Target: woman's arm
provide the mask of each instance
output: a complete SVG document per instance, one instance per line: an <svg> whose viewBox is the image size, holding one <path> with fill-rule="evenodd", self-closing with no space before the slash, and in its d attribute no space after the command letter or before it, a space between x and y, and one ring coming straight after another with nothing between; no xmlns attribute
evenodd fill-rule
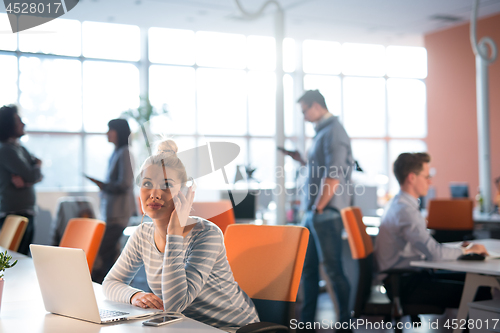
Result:
<svg viewBox="0 0 500 333"><path fill-rule="evenodd" d="M31 164L31 161L27 160L24 156L20 156L16 150L11 147L5 147L2 151L2 156L1 160L2 164L7 171L14 175L20 176L25 183L36 183L42 176L40 166L40 164Z"/></svg>
<svg viewBox="0 0 500 333"><path fill-rule="evenodd" d="M123 193L129 189L133 186L133 174L132 163L130 158L130 154L128 148L124 148L119 154L115 164L116 165L111 166L118 169L118 175L116 179L112 179L107 183L101 183L102 187L98 185L100 189L106 192L111 193Z"/></svg>
<svg viewBox="0 0 500 333"><path fill-rule="evenodd" d="M162 276L162 295L165 311L181 312L188 307L199 294L207 281L223 245L222 233L214 228L212 228L192 238L192 245L185 261L185 251L183 245L183 237L176 235L167 235Z"/></svg>
<svg viewBox="0 0 500 333"><path fill-rule="evenodd" d="M105 295L109 300L127 303L131 303L132 296L142 290L129 286L130 282L143 264L142 256L141 252L142 244L145 240L143 238L143 227L140 225L128 241L119 257L105 278L102 284Z"/></svg>

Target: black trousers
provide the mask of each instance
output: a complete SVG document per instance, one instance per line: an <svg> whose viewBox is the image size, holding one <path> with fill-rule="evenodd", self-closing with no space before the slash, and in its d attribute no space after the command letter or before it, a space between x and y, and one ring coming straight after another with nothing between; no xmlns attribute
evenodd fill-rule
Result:
<svg viewBox="0 0 500 333"><path fill-rule="evenodd" d="M431 304L440 306L446 308L457 308L459 307L464 285L466 274L458 272L438 271L421 271L423 272L408 273L401 275L400 282L400 297L402 303L413 304ZM488 287L480 287L476 294L475 301L491 299L491 289ZM392 299L393 291L390 282L390 276L384 279L384 285L387 291L389 298Z"/></svg>
<svg viewBox="0 0 500 333"><path fill-rule="evenodd" d="M107 221L106 228L99 251L97 255L92 274L92 280L101 284L104 278L112 267L121 252L120 241L123 231L128 223L128 219L118 218Z"/></svg>
<svg viewBox="0 0 500 333"><path fill-rule="evenodd" d="M13 213L13 214L22 216L27 217L29 221L24 234L17 252L27 255L28 255L29 251L29 245L32 243L34 235L34 216L29 214L21 213ZM6 216L1 218L0 219L0 228L2 227L4 222L6 218Z"/></svg>

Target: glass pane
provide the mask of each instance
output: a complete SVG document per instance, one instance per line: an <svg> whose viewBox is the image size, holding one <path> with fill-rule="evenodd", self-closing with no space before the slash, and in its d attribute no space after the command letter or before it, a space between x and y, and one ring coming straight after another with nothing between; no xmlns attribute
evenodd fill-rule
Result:
<svg viewBox="0 0 500 333"><path fill-rule="evenodd" d="M247 140L243 138L225 137L202 137L199 141L199 146L205 145L208 142L228 142L233 143L239 146L240 152L238 156L236 156L234 160L224 166L224 171L226 174L228 183L233 184L235 180L236 172L239 165L243 166L246 165L248 151L247 150ZM226 188L227 185L221 170L215 170L214 172L196 179L200 189L217 189ZM199 160L199 166L205 166L211 161L205 161ZM239 181L237 186L244 186L245 182L243 181ZM241 168L240 172L244 172L244 168ZM246 175L242 176L246 179Z"/></svg>
<svg viewBox="0 0 500 333"><path fill-rule="evenodd" d="M341 82L340 77L336 76L310 75L304 75L304 90L319 90L321 94L325 97L325 101L329 111L333 114L339 116L341 113ZM314 136L315 132L313 124L309 122L306 122L306 136Z"/></svg>
<svg viewBox="0 0 500 333"><path fill-rule="evenodd" d="M18 76L18 64L16 56L0 55L0 71L1 75L0 84L0 107L7 104L16 104L18 95L18 86L17 82Z"/></svg>
<svg viewBox="0 0 500 333"><path fill-rule="evenodd" d="M427 52L425 48L421 47L393 46L389 46L387 49L387 75L396 77L423 78L427 77Z"/></svg>
<svg viewBox="0 0 500 333"><path fill-rule="evenodd" d="M45 134L41 135L32 134L22 137L22 143L32 155L42 160L42 168L43 180L35 186L37 191L44 190L57 190L61 191L76 190L80 190L82 182L81 157L81 137L78 135L49 135Z"/></svg>
<svg viewBox="0 0 500 333"><path fill-rule="evenodd" d="M27 120L30 130L67 131L80 131L82 115L81 80L81 64L79 60L30 57L21 57L19 61L20 67L20 104L23 110L23 115Z"/></svg>
<svg viewBox="0 0 500 333"><path fill-rule="evenodd" d="M387 185L387 177L378 177L376 176L383 175L387 176L388 169L387 166L387 146L385 141L381 140L352 140L351 144L353 152L353 156L363 170L363 173L358 175L364 185ZM377 182L380 179L385 179L384 183Z"/></svg>
<svg viewBox="0 0 500 333"><path fill-rule="evenodd" d="M254 36L249 36L247 39L248 51L247 55L248 59L248 68L252 70L268 70L273 71L276 67L276 43L274 37Z"/></svg>
<svg viewBox="0 0 500 333"><path fill-rule="evenodd" d="M85 174L99 180L104 181L106 176L109 160L114 150L114 145L108 142L106 135L85 135L85 157L84 161L85 165ZM84 183L85 187L91 187L98 190L97 186L92 182L85 178Z"/></svg>
<svg viewBox="0 0 500 333"><path fill-rule="evenodd" d="M386 133L385 93L385 80L382 78L344 78L344 125L347 132L351 137L384 137Z"/></svg>
<svg viewBox="0 0 500 333"><path fill-rule="evenodd" d="M168 116L163 118L164 120L161 125L162 131L166 134L194 134L196 129L195 111L196 107L195 78L195 69L188 67L179 67L154 65L150 67L149 87L150 91L149 97L153 106L160 109L165 106L168 111ZM152 122L152 130L155 131L154 124Z"/></svg>
<svg viewBox="0 0 500 333"><path fill-rule="evenodd" d="M189 65L193 65L195 62L195 35L193 31L189 30L154 28L149 28L149 35L148 43L149 47L149 60L153 62L170 64Z"/></svg>
<svg viewBox="0 0 500 333"><path fill-rule="evenodd" d="M297 111L298 109L296 102L294 99L294 84L293 77L289 74L285 74L283 79L284 89L284 118L285 136L292 136L300 134L300 127L303 123L297 120L302 118L302 115Z"/></svg>
<svg viewBox="0 0 500 333"><path fill-rule="evenodd" d="M17 48L17 34L11 33L12 31L8 16L4 13L0 13L0 50L4 50L15 51Z"/></svg>
<svg viewBox="0 0 500 333"><path fill-rule="evenodd" d="M197 50L196 57L196 63L201 66L242 69L246 67L247 54L246 39L244 35L224 33L208 32L200 31L196 33L196 46Z"/></svg>
<svg viewBox="0 0 500 333"><path fill-rule="evenodd" d="M250 135L257 135L274 136L276 132L276 77L275 73L265 72L248 72L248 99L249 121L249 129Z"/></svg>
<svg viewBox="0 0 500 333"><path fill-rule="evenodd" d="M423 81L410 79L387 79L388 101L389 125L389 136L394 137L404 137L422 138L426 137L427 133L426 100L426 87Z"/></svg>
<svg viewBox="0 0 500 333"><path fill-rule="evenodd" d="M139 71L135 65L123 63L116 63L92 61L85 61L83 65L83 104L84 126L86 131L95 132L106 132L108 121L120 116L122 112L139 106Z"/></svg>
<svg viewBox="0 0 500 333"><path fill-rule="evenodd" d="M19 49L24 52L41 53L62 55L71 56L81 56L81 23L76 20L56 19L25 31L19 32Z"/></svg>
<svg viewBox="0 0 500 333"><path fill-rule="evenodd" d="M385 73L385 48L381 45L366 44L344 43L342 47L343 64L342 68L342 72L347 75L378 76L383 76Z"/></svg>
<svg viewBox="0 0 500 333"><path fill-rule="evenodd" d="M246 73L241 70L229 70L207 69L202 68L197 70L197 111L198 129L201 134L228 135L243 135L247 134L247 86Z"/></svg>
<svg viewBox="0 0 500 333"><path fill-rule="evenodd" d="M341 70L341 47L340 43L323 41L305 40L303 43L303 69L305 73L328 74L339 74Z"/></svg>
<svg viewBox="0 0 500 333"><path fill-rule="evenodd" d="M290 157L285 157L285 166L284 164L285 172L285 188L298 188L297 184L299 175L297 173L302 171L298 168L301 168L300 164L296 162ZM294 141L287 139L285 142L285 149L293 151L297 149L297 145Z"/></svg>
<svg viewBox="0 0 500 333"><path fill-rule="evenodd" d="M274 188L275 184L276 146L274 139L264 139L252 138L250 141L250 145L249 149L250 153L250 165L256 169L253 175L256 180L260 182L261 186L265 188Z"/></svg>
<svg viewBox="0 0 500 333"><path fill-rule="evenodd" d="M389 159L390 163L389 167L391 171L390 180L390 193L393 194L397 193L399 190L399 186L393 172L392 171L394 162L401 153L408 152L412 153L419 152L427 152L427 147L425 142L420 140L390 140L389 143Z"/></svg>
<svg viewBox="0 0 500 333"><path fill-rule="evenodd" d="M286 72L294 72L296 68L296 44L294 39L290 38L285 38L283 41L283 70Z"/></svg>
<svg viewBox="0 0 500 333"><path fill-rule="evenodd" d="M85 21L82 26L83 32L83 55L86 57L120 60L137 61L140 59L140 30L138 26L119 24L92 22Z"/></svg>

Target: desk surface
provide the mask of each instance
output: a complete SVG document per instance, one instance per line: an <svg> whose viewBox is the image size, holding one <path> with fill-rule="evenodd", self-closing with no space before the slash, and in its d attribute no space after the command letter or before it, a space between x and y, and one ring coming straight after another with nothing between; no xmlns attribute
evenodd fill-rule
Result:
<svg viewBox="0 0 500 333"><path fill-rule="evenodd" d="M416 267L439 269L454 271L500 276L500 259L487 258L485 261L462 261L458 260L438 261L412 261L409 265ZM484 245L488 251L492 251L500 254L500 240L492 239L485 239L483 240L475 240L474 243L479 243Z"/></svg>
<svg viewBox="0 0 500 333"><path fill-rule="evenodd" d="M142 326L144 319L101 325L49 313L45 310L32 259L24 255L8 252L20 261L14 267L6 270L2 301L0 313L0 332L6 333L23 332L52 332L91 333L102 332L106 333L119 332L160 332L157 327ZM177 332L182 331L192 333L218 332L222 331L191 319L186 318L179 322L160 327L161 332ZM100 286L96 285L95 291L102 294L95 297L103 297Z"/></svg>
<svg viewBox="0 0 500 333"><path fill-rule="evenodd" d="M473 216L474 222L477 223L500 223L500 216L498 213L492 214L481 213L476 211L474 211Z"/></svg>

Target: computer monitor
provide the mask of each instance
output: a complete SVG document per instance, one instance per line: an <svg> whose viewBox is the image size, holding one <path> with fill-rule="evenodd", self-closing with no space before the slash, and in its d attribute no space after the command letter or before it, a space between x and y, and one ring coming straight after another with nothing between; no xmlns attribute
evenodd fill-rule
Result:
<svg viewBox="0 0 500 333"><path fill-rule="evenodd" d="M257 202L257 193L252 191L248 191L248 195L240 202L233 208L236 220L253 220L256 218ZM246 191L242 192L235 190L231 190L233 197L238 197L238 196L246 194ZM229 195L227 191L223 191L220 199L230 200Z"/></svg>
<svg viewBox="0 0 500 333"><path fill-rule="evenodd" d="M449 188L450 186L451 197L454 198L468 198L469 196L468 184L466 183L450 183Z"/></svg>

